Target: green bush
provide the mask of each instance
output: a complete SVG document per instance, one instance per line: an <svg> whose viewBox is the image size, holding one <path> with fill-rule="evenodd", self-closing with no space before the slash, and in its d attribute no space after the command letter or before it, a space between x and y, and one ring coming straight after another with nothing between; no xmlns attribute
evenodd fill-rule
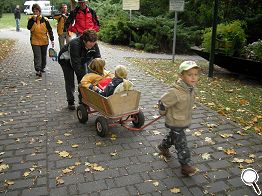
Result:
<svg viewBox="0 0 262 196"><path fill-rule="evenodd" d="M248 45L244 47L242 51L241 52L241 56L245 58L253 60L262 62L262 40L258 40L258 41Z"/></svg>
<svg viewBox="0 0 262 196"><path fill-rule="evenodd" d="M246 42L246 35L244 30L245 24L245 23L238 20L237 20L230 23L223 23L218 25L217 28L217 34L215 47L216 51L224 54L227 55L239 56L241 50L244 46ZM211 28L206 28L203 35L203 40L202 47L204 47L206 51L210 51L211 41Z"/></svg>

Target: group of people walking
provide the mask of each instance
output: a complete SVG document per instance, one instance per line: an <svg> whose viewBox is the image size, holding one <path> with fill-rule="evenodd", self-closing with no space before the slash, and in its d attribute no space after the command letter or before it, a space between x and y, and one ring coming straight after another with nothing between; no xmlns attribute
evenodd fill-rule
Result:
<svg viewBox="0 0 262 196"><path fill-rule="evenodd" d="M117 66L115 70L115 74L104 89L99 88L90 81L96 78L102 78L106 75L104 71L105 62L101 58L100 50L97 41L97 33L99 30L99 23L95 11L86 5L86 0L71 0L71 10L68 14L66 4L62 4L61 9L61 14L54 17L57 21L57 30L60 47L60 51L58 55L58 63L61 65L64 75L66 94L68 105L68 109L75 110L75 98L74 100L75 85L74 81L76 76L78 83L104 96L110 96L118 85L129 86L129 89L132 89L132 83L126 82L127 74L127 69L123 66ZM159 153L167 158L171 158L171 154L168 149L174 144L177 151L179 161L181 165L181 173L188 176L195 174L196 169L188 163L191 161L185 133L185 129L190 126L192 118L192 112L194 97L194 87L198 81L199 73L199 66L193 61L185 61L179 67L179 80L168 92L163 95L159 101L160 114L165 116L165 126L171 130L158 147ZM32 10L34 15L29 19L27 27L31 33L30 39L34 56L34 65L37 76L41 77L43 72L45 72L47 49L49 44L48 39L51 41L52 47L54 47L54 38L52 29L47 19L41 16L41 9L39 5L34 4ZM79 104L82 100L81 93L79 93Z"/></svg>

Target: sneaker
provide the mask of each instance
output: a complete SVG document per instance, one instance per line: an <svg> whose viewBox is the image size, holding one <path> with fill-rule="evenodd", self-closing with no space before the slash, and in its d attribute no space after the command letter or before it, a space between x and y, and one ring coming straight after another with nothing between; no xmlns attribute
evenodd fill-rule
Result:
<svg viewBox="0 0 262 196"><path fill-rule="evenodd" d="M75 105L73 104L68 104L68 109L71 110L75 110Z"/></svg>
<svg viewBox="0 0 262 196"><path fill-rule="evenodd" d="M159 154L160 155L162 155L167 158L171 158L171 153L170 155L169 149L163 148L161 145L161 144L157 146L158 150L160 151Z"/></svg>
<svg viewBox="0 0 262 196"><path fill-rule="evenodd" d="M44 73L45 73L45 69L42 69L41 72Z"/></svg>
<svg viewBox="0 0 262 196"><path fill-rule="evenodd" d="M42 77L42 75L41 71L37 71L36 74L36 76Z"/></svg>
<svg viewBox="0 0 262 196"><path fill-rule="evenodd" d="M183 165L181 167L181 173L186 176L192 176L197 172L196 168L187 164Z"/></svg>

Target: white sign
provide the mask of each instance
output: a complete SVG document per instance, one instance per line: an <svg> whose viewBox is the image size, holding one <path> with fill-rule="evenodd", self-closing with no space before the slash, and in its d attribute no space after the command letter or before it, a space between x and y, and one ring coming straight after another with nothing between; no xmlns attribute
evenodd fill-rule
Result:
<svg viewBox="0 0 262 196"><path fill-rule="evenodd" d="M184 11L184 7L185 1L183 0L169 0L169 10L172 11L182 11L180 12Z"/></svg>
<svg viewBox="0 0 262 196"><path fill-rule="evenodd" d="M140 8L140 0L123 0L123 10L139 10Z"/></svg>

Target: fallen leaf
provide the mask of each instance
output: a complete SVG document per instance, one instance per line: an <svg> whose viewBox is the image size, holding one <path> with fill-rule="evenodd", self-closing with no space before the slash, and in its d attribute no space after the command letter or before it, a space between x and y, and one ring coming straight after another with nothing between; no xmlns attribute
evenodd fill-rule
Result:
<svg viewBox="0 0 262 196"><path fill-rule="evenodd" d="M173 193L180 193L180 189L175 187L169 190Z"/></svg>
<svg viewBox="0 0 262 196"><path fill-rule="evenodd" d="M110 155L113 156L117 156L119 154L115 151L113 152L111 152Z"/></svg>
<svg viewBox="0 0 262 196"><path fill-rule="evenodd" d="M9 165L7 164L1 164L0 167L0 172L3 170L5 170L9 168Z"/></svg>
<svg viewBox="0 0 262 196"><path fill-rule="evenodd" d="M58 139L56 143L59 144L63 144L63 141L59 140Z"/></svg>
<svg viewBox="0 0 262 196"><path fill-rule="evenodd" d="M64 180L59 177L56 177L56 186L61 185L59 184L64 184Z"/></svg>
<svg viewBox="0 0 262 196"><path fill-rule="evenodd" d="M6 153L4 152L0 152L0 156Z"/></svg>
<svg viewBox="0 0 262 196"><path fill-rule="evenodd" d="M250 163L254 163L254 159L245 159L244 162L250 164Z"/></svg>
<svg viewBox="0 0 262 196"><path fill-rule="evenodd" d="M66 151L60 151L62 152L58 152L59 156L64 158L68 157L71 158L71 155Z"/></svg>
<svg viewBox="0 0 262 196"><path fill-rule="evenodd" d="M7 187L8 187L14 184L14 181L9 180L5 180L4 182L4 186Z"/></svg>
<svg viewBox="0 0 262 196"><path fill-rule="evenodd" d="M207 143L212 145L216 143L211 139L213 138L205 137L205 142L207 142Z"/></svg>
<svg viewBox="0 0 262 196"><path fill-rule="evenodd" d="M80 163L82 162L78 161L76 163L75 161L75 166L78 166L82 164Z"/></svg>
<svg viewBox="0 0 262 196"><path fill-rule="evenodd" d="M154 187L155 186L159 186L159 182L158 181L154 181L156 182L153 182Z"/></svg>
<svg viewBox="0 0 262 196"><path fill-rule="evenodd" d="M30 175L30 172L28 171L26 172L24 172L23 176L26 177Z"/></svg>
<svg viewBox="0 0 262 196"><path fill-rule="evenodd" d="M223 133L225 134L218 134L223 138L228 138L233 136L233 134Z"/></svg>
<svg viewBox="0 0 262 196"><path fill-rule="evenodd" d="M64 136L70 136L72 134L68 133L65 133Z"/></svg>
<svg viewBox="0 0 262 196"><path fill-rule="evenodd" d="M202 159L204 160L208 160L210 158L210 154L209 153L206 153L202 154Z"/></svg>
<svg viewBox="0 0 262 196"><path fill-rule="evenodd" d="M153 131L153 134L156 135L160 135L162 133L158 131Z"/></svg>
<svg viewBox="0 0 262 196"><path fill-rule="evenodd" d="M102 144L102 142L100 141L95 143L97 147L98 146L101 146Z"/></svg>
<svg viewBox="0 0 262 196"><path fill-rule="evenodd" d="M199 131L197 131L193 133L193 136L201 136L203 134Z"/></svg>
<svg viewBox="0 0 262 196"><path fill-rule="evenodd" d="M72 172L74 170L67 168L66 168L61 171L65 174Z"/></svg>
<svg viewBox="0 0 262 196"><path fill-rule="evenodd" d="M242 132L244 131L237 131L237 135L238 134L242 136L248 135L249 134Z"/></svg>
<svg viewBox="0 0 262 196"><path fill-rule="evenodd" d="M234 149L230 148L231 149L224 149L224 152L229 155L233 155L237 153L236 152Z"/></svg>
<svg viewBox="0 0 262 196"><path fill-rule="evenodd" d="M255 158L257 156L255 154L251 154L250 153L249 158Z"/></svg>
<svg viewBox="0 0 262 196"><path fill-rule="evenodd" d="M233 162L240 163L244 162L244 159L235 158L231 161Z"/></svg>
<svg viewBox="0 0 262 196"><path fill-rule="evenodd" d="M71 145L72 148L78 148L79 145L75 144Z"/></svg>

